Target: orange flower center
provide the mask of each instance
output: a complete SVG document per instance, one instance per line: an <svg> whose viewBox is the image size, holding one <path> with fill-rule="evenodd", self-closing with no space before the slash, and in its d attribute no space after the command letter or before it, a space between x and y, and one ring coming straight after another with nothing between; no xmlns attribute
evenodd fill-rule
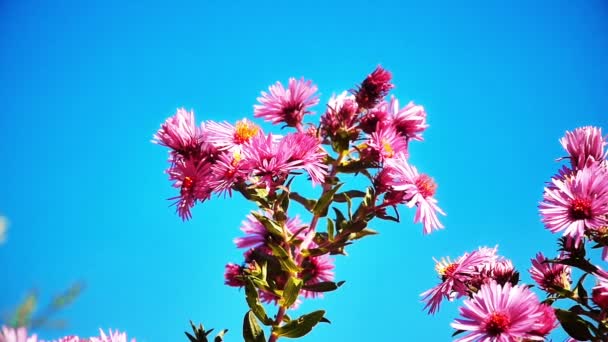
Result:
<svg viewBox="0 0 608 342"><path fill-rule="evenodd" d="M493 336L497 336L506 331L511 323L509 316L503 313L495 312L490 315L491 316L487 319L486 326L486 330L488 335Z"/></svg>
<svg viewBox="0 0 608 342"><path fill-rule="evenodd" d="M242 144L247 142L258 133L259 127L245 119L237 122L236 125L234 135L234 139L237 144Z"/></svg>
<svg viewBox="0 0 608 342"><path fill-rule="evenodd" d="M182 182L181 191L182 196L190 191L191 189L194 184L194 179L188 176L186 176Z"/></svg>
<svg viewBox="0 0 608 342"><path fill-rule="evenodd" d="M591 200L577 198L572 201L570 209L570 213L573 219L577 220L581 220L591 218L592 216Z"/></svg>
<svg viewBox="0 0 608 342"><path fill-rule="evenodd" d="M383 139L382 142L383 143L384 155L388 158L392 158L394 155L395 154L393 149L387 139Z"/></svg>
<svg viewBox="0 0 608 342"><path fill-rule="evenodd" d="M422 196L426 198L428 197L432 197L435 193L437 188L437 186L433 179L427 175L423 174L422 174L416 179L415 184Z"/></svg>

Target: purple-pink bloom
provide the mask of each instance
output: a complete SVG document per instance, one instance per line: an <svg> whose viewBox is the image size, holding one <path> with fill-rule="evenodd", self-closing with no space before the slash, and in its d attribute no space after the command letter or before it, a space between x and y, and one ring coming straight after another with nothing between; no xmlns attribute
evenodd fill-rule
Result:
<svg viewBox="0 0 608 342"><path fill-rule="evenodd" d="M320 184L324 183L327 172L327 166L324 162L327 153L321 146L319 140L305 133L296 132L286 135L280 142L279 149L279 153L284 154L288 156L287 161L290 169L304 169L309 175L313 184Z"/></svg>
<svg viewBox="0 0 608 342"><path fill-rule="evenodd" d="M196 125L193 111L188 111L182 108L179 108L174 116L168 118L155 135L153 142L170 148L184 156L187 156L198 149L199 144L203 141L203 136L201 128Z"/></svg>
<svg viewBox="0 0 608 342"><path fill-rule="evenodd" d="M362 151L362 154L366 155L374 161L377 162L384 162L399 155L407 156L407 141L402 136L398 135L394 128L391 125L383 128L380 128L371 134L367 142L368 149Z"/></svg>
<svg viewBox="0 0 608 342"><path fill-rule="evenodd" d="M349 95L346 91L337 96L333 95L328 102L326 113L321 117L320 124L321 132L324 137L332 137L336 136L341 132L347 135L351 140L355 140L357 138L358 132L356 128L356 123L358 108L356 101L353 95Z"/></svg>
<svg viewBox="0 0 608 342"><path fill-rule="evenodd" d="M362 115L360 120L359 127L363 132L370 134L374 132L378 129L389 125L391 123L389 121L388 104L387 102L383 100L374 107L368 110Z"/></svg>
<svg viewBox="0 0 608 342"><path fill-rule="evenodd" d="M435 229L443 228L443 226L439 221L436 213L446 215L437 204L437 200L433 197L435 193L437 186L431 177L425 174L419 174L416 168L410 165L404 155L401 154L394 158L386 161L386 168L391 179L388 184L393 190L403 192L403 201L409 207L417 206L414 222L422 222L425 234L431 233Z"/></svg>
<svg viewBox="0 0 608 342"><path fill-rule="evenodd" d="M572 166L575 169L583 169L588 162L600 162L606 158L606 153L603 148L607 145L606 138L602 136L601 128L590 126L577 128L572 132L567 131L564 137L559 140L564 149L569 153Z"/></svg>
<svg viewBox="0 0 608 342"><path fill-rule="evenodd" d="M555 293L557 289L564 289L569 290L571 283L571 267L566 265L555 263L547 262L547 259L541 252L537 253L536 258L531 260L532 266L529 271L533 280L538 284L539 288L549 293Z"/></svg>
<svg viewBox="0 0 608 342"><path fill-rule="evenodd" d="M495 261L497 257L494 249L482 249L470 253L466 253L453 262L448 259L443 259L436 262L436 271L440 277L441 281L437 286L422 293L422 300L426 302L425 309L429 308L429 314L433 314L438 311L441 301L445 298L450 300L454 298L469 295L470 291L469 286L470 279L479 274L479 270L486 264Z"/></svg>
<svg viewBox="0 0 608 342"><path fill-rule="evenodd" d="M400 109L398 100L395 97L391 96L391 100L388 106L388 111L389 119L396 132L408 139L419 140L423 140L422 133L428 126L426 123L426 113L423 107L410 102L405 107Z"/></svg>
<svg viewBox="0 0 608 342"><path fill-rule="evenodd" d="M596 279L597 281L596 285L592 291L592 299L594 303L604 310L608 310L608 277L607 273L603 272L600 274L598 274Z"/></svg>
<svg viewBox="0 0 608 342"><path fill-rule="evenodd" d="M258 220L254 215L248 214L246 218L242 223L241 230L247 235L244 237L235 238L234 242L238 248L254 248L266 244L271 237L270 233L267 230ZM301 234L305 225L300 219L298 215L297 215L287 220L286 225L287 230L292 234ZM265 214L261 213L259 214L263 215Z"/></svg>
<svg viewBox="0 0 608 342"><path fill-rule="evenodd" d="M206 162L199 162L189 159L179 159L173 163L168 172L170 180L174 181L173 187L180 189L180 195L169 199L176 200L177 211L180 217L184 220L191 218L191 209L197 201L203 201L209 198L211 191L208 185L210 170Z"/></svg>
<svg viewBox="0 0 608 342"><path fill-rule="evenodd" d="M334 280L334 260L327 254L317 256L304 258L302 262L302 266L303 270L300 276L304 281L305 285L309 285ZM322 293L313 291L301 290L305 298L313 298L322 297ZM307 248L312 249L318 246L312 241Z"/></svg>
<svg viewBox="0 0 608 342"><path fill-rule="evenodd" d="M375 106L378 102L382 100L394 86L391 82L392 74L380 66L378 66L372 73L368 75L354 93L358 106L363 109L369 109Z"/></svg>
<svg viewBox="0 0 608 342"><path fill-rule="evenodd" d="M208 185L213 192L218 194L227 193L231 196L232 186L245 182L249 175L250 170L245 168L240 153L236 150L233 152L227 152L221 153L215 163L211 167L211 176Z"/></svg>
<svg viewBox="0 0 608 342"><path fill-rule="evenodd" d="M502 286L493 281L485 285L469 299L464 301L464 306L459 309L462 318L456 319L451 325L454 329L466 331L468 334L455 340L465 342L477 341L482 342L490 341L503 342L516 341L522 339L526 339L534 341L542 341L544 337L533 334L536 330L544 326L542 319L545 310L540 304L536 295L525 286L512 286L509 282Z"/></svg>
<svg viewBox="0 0 608 342"><path fill-rule="evenodd" d="M100 329L100 336L98 337L92 337L90 338L90 342L128 342L127 336L125 332L121 333L117 331L112 331L110 328L108 335L105 334L103 330ZM129 341L134 342L136 341L136 340L134 338Z"/></svg>
<svg viewBox="0 0 608 342"><path fill-rule="evenodd" d="M233 263L228 263L225 267L225 284L229 286L236 287L240 287L244 286L244 284L243 280L239 279L238 277L242 275L242 269L243 269L240 265Z"/></svg>
<svg viewBox="0 0 608 342"><path fill-rule="evenodd" d="M205 125L206 138L205 141L211 144L221 151L227 150L234 152L239 152L244 144L248 143L255 136L261 132L261 128L254 123L246 119L242 119L234 125L227 122L221 122L207 121Z"/></svg>
<svg viewBox="0 0 608 342"><path fill-rule="evenodd" d="M279 82L269 87L269 93L262 92L262 96L257 99L260 104L254 106L254 117L260 117L274 124L284 122L287 126L294 127L301 129L302 125L303 115L312 113L309 108L319 103L319 98L315 93L318 88L309 81L305 81L303 77L299 80L290 77L287 89Z"/></svg>
<svg viewBox="0 0 608 342"><path fill-rule="evenodd" d="M0 333L0 342L37 342L38 339L36 334L29 336L26 327L13 328L5 326L2 326Z"/></svg>
<svg viewBox="0 0 608 342"><path fill-rule="evenodd" d="M547 228L554 233L564 231L563 235L572 238L576 247L584 237L586 229L598 229L608 224L606 217L608 213L608 171L602 165L591 165L575 172L572 176L564 179L552 179L554 187L546 187L542 201L539 206L543 222Z"/></svg>

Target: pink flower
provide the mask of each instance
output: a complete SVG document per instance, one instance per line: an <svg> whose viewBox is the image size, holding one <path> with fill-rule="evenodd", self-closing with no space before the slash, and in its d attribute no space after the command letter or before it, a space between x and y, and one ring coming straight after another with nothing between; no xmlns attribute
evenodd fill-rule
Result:
<svg viewBox="0 0 608 342"><path fill-rule="evenodd" d="M244 119L237 122L235 126L229 123L225 122L220 123L212 121L207 121L205 127L207 135L206 137L206 141L214 146L220 151L227 150L235 152L239 152L242 146L248 142L261 131L260 127L246 119Z"/></svg>
<svg viewBox="0 0 608 342"><path fill-rule="evenodd" d="M354 93L357 102L360 108L367 109L374 107L381 99L385 97L394 86L391 82L392 74L380 66L378 66L372 73L368 75Z"/></svg>
<svg viewBox="0 0 608 342"><path fill-rule="evenodd" d="M358 106L353 95L349 95L346 91L337 96L333 95L328 102L326 113L321 118L321 131L324 137L336 137L341 131L352 140L356 139L358 135L356 124Z"/></svg>
<svg viewBox="0 0 608 342"><path fill-rule="evenodd" d="M439 229L444 227L438 220L437 213L446 215L437 204L437 200L433 197L435 193L437 186L433 179L424 174L419 174L415 167L411 166L407 161L405 155L402 154L394 158L387 160L386 165L389 175L392 179L389 183L393 190L403 192L403 199L405 204L409 207L417 206L414 222L422 222L425 234L431 233L433 229Z"/></svg>
<svg viewBox="0 0 608 342"><path fill-rule="evenodd" d="M429 308L429 314L433 314L438 311L442 299L446 298L450 299L467 295L470 293L469 284L470 280L475 276L479 274L479 269L486 264L496 260L496 255L488 253L488 250L484 249L465 254L452 263L449 259L444 259L436 262L436 269L441 279L441 283L433 288L422 293L423 301L426 301L425 309Z"/></svg>
<svg viewBox="0 0 608 342"><path fill-rule="evenodd" d="M513 286L509 283L502 286L494 282L485 285L470 299L464 301L464 306L459 309L462 318L456 320L450 325L455 329L469 332L468 336L460 337L454 341L502 341L506 342L524 339L542 341L544 338L531 333L539 328L544 310L541 306L535 294L525 286Z"/></svg>
<svg viewBox="0 0 608 342"><path fill-rule="evenodd" d="M320 184L324 183L327 172L327 166L324 161L327 154L320 144L318 140L305 133L297 133L287 134L280 142L279 153L284 154L288 156L287 161L290 169L304 169L309 175L313 184Z"/></svg>
<svg viewBox="0 0 608 342"><path fill-rule="evenodd" d="M100 329L100 337L92 337L90 338L90 342L126 342L128 341L126 333L119 333L118 331L114 331L114 333L110 328L108 336L105 334L103 330ZM135 342L136 340L131 338L131 342Z"/></svg>
<svg viewBox="0 0 608 342"><path fill-rule="evenodd" d="M254 248L265 244L272 238L265 227L250 213L242 223L241 230L247 235L244 237L235 238L234 241L238 248ZM293 234L301 234L304 226L298 215L288 219L286 224L287 230Z"/></svg>
<svg viewBox="0 0 608 342"><path fill-rule="evenodd" d="M334 274L333 269L335 268L333 259L327 254L322 254L324 255L304 258L302 262L303 271L300 275L306 285L314 284L334 280ZM313 298L322 297L322 293L318 292L303 290L302 293L305 298ZM309 249L318 247L315 243L311 242L308 247Z"/></svg>
<svg viewBox="0 0 608 342"><path fill-rule="evenodd" d="M37 342L38 339L36 334L29 336L26 328L24 327L17 328L13 328L5 326L2 326L2 330L0 332L0 342Z"/></svg>
<svg viewBox="0 0 608 342"><path fill-rule="evenodd" d="M225 284L229 286L236 287L240 287L244 286L244 284L242 280L237 277L241 275L242 275L242 268L240 265L232 263L228 263L225 268Z"/></svg>
<svg viewBox="0 0 608 342"><path fill-rule="evenodd" d="M174 181L173 187L180 189L180 195L169 199L176 200L177 210L180 217L184 220L192 218L190 210L198 200L203 201L209 198L211 190L208 186L209 170L208 164L203 162L198 163L189 159L182 159L175 161L168 171L170 180Z"/></svg>
<svg viewBox="0 0 608 342"><path fill-rule="evenodd" d="M242 160L241 155L236 149L234 152L227 152L220 154L219 158L211 167L211 176L208 185L212 190L214 192L219 194L224 193L231 195L232 187L236 184L243 183L249 177L250 170L246 169Z"/></svg>
<svg viewBox="0 0 608 342"><path fill-rule="evenodd" d="M606 140L602 135L601 128L589 126L578 128L571 132L567 131L566 134L560 141L564 149L569 153L572 166L575 169L580 169L584 168L588 161L595 162L599 162L606 158L606 153L604 152L604 148L607 144Z"/></svg>
<svg viewBox="0 0 608 342"><path fill-rule="evenodd" d="M370 150L369 152L364 152L364 154L369 154L371 159L376 162L384 162L399 155L407 156L407 142L403 137L398 135L394 129L390 126L379 129L371 134L367 143Z"/></svg>
<svg viewBox="0 0 608 342"><path fill-rule="evenodd" d="M382 101L374 107L370 109L362 116L360 120L359 127L363 132L370 134L374 132L379 128L385 127L390 124L389 119L388 106L388 102Z"/></svg>
<svg viewBox="0 0 608 342"><path fill-rule="evenodd" d="M390 121L395 128L396 132L409 139L418 140L422 140L422 133L428 126L426 123L426 113L423 107L419 105L415 105L413 102L409 102L407 106L401 109L399 107L399 102L395 97L391 96L391 100L388 106L388 113Z"/></svg>
<svg viewBox="0 0 608 342"><path fill-rule="evenodd" d="M603 310L608 310L608 278L604 277L600 275L597 275L597 282L596 286L592 289L592 298L593 302L597 305Z"/></svg>
<svg viewBox="0 0 608 342"><path fill-rule="evenodd" d="M549 293L555 293L556 289L564 289L569 290L571 283L571 267L566 265L546 262L548 259L540 252L536 254L536 258L531 260L532 266L529 270L532 278L538 285L541 289Z"/></svg>
<svg viewBox="0 0 608 342"><path fill-rule="evenodd" d="M317 104L319 100L315 93L318 88L309 81L305 81L303 78L299 80L290 77L287 90L279 82L269 87L269 93L262 92L262 96L257 99L261 105L254 105L254 116L263 118L265 120L277 124L283 121L288 126L295 127L300 130L302 127L302 119L305 114L311 114L309 108Z"/></svg>
<svg viewBox="0 0 608 342"><path fill-rule="evenodd" d="M543 304L539 304L539 310L541 313L540 317L537 319L535 327L531 332L531 334L543 337L547 336L550 332L558 326L558 322L555 314L555 310L549 305Z"/></svg>
<svg viewBox="0 0 608 342"><path fill-rule="evenodd" d="M193 111L189 112L182 108L177 110L175 115L169 118L163 123L158 131L154 136L153 142L170 148L184 156L188 156L194 151L198 150L198 147L203 139L202 130L196 125Z"/></svg>
<svg viewBox="0 0 608 342"><path fill-rule="evenodd" d="M563 235L572 238L576 247L583 238L587 229L598 229L608 224L606 217L608 213L608 171L601 166L593 165L579 170L571 177L564 179L553 179L554 188L546 187L543 200L539 206L543 222L549 231L556 232L564 231Z"/></svg>

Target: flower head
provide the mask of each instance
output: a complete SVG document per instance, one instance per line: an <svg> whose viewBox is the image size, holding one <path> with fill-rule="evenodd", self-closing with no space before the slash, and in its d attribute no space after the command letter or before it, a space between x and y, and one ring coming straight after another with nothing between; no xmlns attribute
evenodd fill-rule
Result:
<svg viewBox="0 0 608 342"><path fill-rule="evenodd" d="M273 237L264 226L253 214L249 214L242 223L241 230L247 235L244 237L235 238L234 241L238 248L253 248L264 245L272 239ZM289 232L293 234L301 234L303 226L305 226L297 215L286 220L286 227ZM263 217L265 215L260 213Z"/></svg>
<svg viewBox="0 0 608 342"><path fill-rule="evenodd" d="M602 136L601 128L589 126L578 128L571 132L567 131L565 136L560 139L561 144L565 150L569 153L572 166L575 169L580 169L584 168L588 161L595 162L599 162L606 158L606 153L604 149L607 144L606 138Z"/></svg>
<svg viewBox="0 0 608 342"><path fill-rule="evenodd" d="M387 127L378 129L378 130L371 134L367 143L369 150L366 154L370 154L371 160L378 162L382 162L400 155L407 155L407 141L395 131L393 127L389 126Z"/></svg>
<svg viewBox="0 0 608 342"><path fill-rule="evenodd" d="M29 336L26 328L24 327L17 328L13 328L5 326L2 326L0 333L0 342L37 342L38 339L36 334Z"/></svg>
<svg viewBox="0 0 608 342"><path fill-rule="evenodd" d="M211 167L211 176L208 185L212 190L214 192L219 194L226 193L231 194L232 187L237 184L244 182L247 178L249 176L250 170L246 169L242 160L241 154L236 150L233 152L227 152L220 154L218 160Z"/></svg>
<svg viewBox="0 0 608 342"><path fill-rule="evenodd" d="M551 293L555 293L557 289L564 289L569 290L571 283L571 267L566 265L547 262L548 260L540 251L536 256L536 258L531 260L532 266L529 270L532 278L542 290Z"/></svg>
<svg viewBox="0 0 608 342"><path fill-rule="evenodd" d="M598 229L608 224L606 217L608 213L608 172L604 167L597 165L592 165L577 171L574 175L565 179L553 179L553 187L546 187L543 199L539 206L543 222L548 230L555 232L564 231L563 235L572 238L577 246L584 236L586 229Z"/></svg>
<svg viewBox="0 0 608 342"><path fill-rule="evenodd" d="M228 263L225 267L225 284L229 286L236 287L240 287L244 286L244 282L240 279L238 277L242 275L242 269L243 269L240 265L232 263Z"/></svg>
<svg viewBox="0 0 608 342"><path fill-rule="evenodd" d="M208 186L208 182L210 173L206 162L202 162L198 163L190 159L180 159L173 163L168 172L170 180L174 181L173 186L180 189L180 195L169 199L176 200L177 210L180 217L184 220L191 218L191 209L197 201L204 201L210 197L211 190Z"/></svg>
<svg viewBox="0 0 608 342"><path fill-rule="evenodd" d="M466 331L468 335L457 339L456 341L515 341L523 339L542 341L543 337L537 335L533 332L540 327L544 309L540 304L536 295L525 286L512 286L509 282L502 286L494 282L483 285L479 291L473 295L471 299L465 300L464 306L459 309L462 318L456 320L451 324L453 328Z"/></svg>
<svg viewBox="0 0 608 342"><path fill-rule="evenodd" d="M303 271L300 275L304 280L305 285L316 284L321 282L332 281L334 280L334 261L327 253L319 256L313 256L304 258L302 262ZM303 290L302 292L305 298L311 298L322 297L322 293L318 292ZM307 248L315 248L318 246L312 241Z"/></svg>
<svg viewBox="0 0 608 342"><path fill-rule="evenodd" d="M349 95L346 91L337 96L333 95L328 102L326 113L321 118L321 132L324 137L332 137L337 136L341 132L353 140L357 139L358 133L356 127L356 123L358 108L358 106L353 95Z"/></svg>
<svg viewBox="0 0 608 342"><path fill-rule="evenodd" d="M227 122L221 122L207 121L205 126L206 136L206 141L214 146L220 151L227 150L234 152L239 152L242 146L248 142L262 130L254 123L246 119L242 119L235 124L234 126Z"/></svg>
<svg viewBox="0 0 608 342"><path fill-rule="evenodd" d="M200 144L204 140L201 128L196 125L193 111L188 112L188 111L180 107L174 116L168 118L155 135L153 142L168 147L185 156L189 156L192 152L197 150Z"/></svg>
<svg viewBox="0 0 608 342"><path fill-rule="evenodd" d="M608 278L601 275L597 275L597 282L596 286L592 289L592 298L593 302L597 305L603 310L608 310Z"/></svg>
<svg viewBox="0 0 608 342"><path fill-rule="evenodd" d="M390 120L396 131L401 135L409 139L418 140L423 140L421 134L428 126L426 123L426 113L423 107L419 105L415 105L413 102L409 102L407 106L400 109L398 100L395 97L391 96L391 100L388 106L388 112Z"/></svg>
<svg viewBox="0 0 608 342"><path fill-rule="evenodd" d="M98 337L92 337L90 338L90 342L128 342L127 336L125 332L121 333L117 331L112 331L110 328L108 335L105 334L103 330L100 329L100 336ZM131 342L135 342L135 339L131 339Z"/></svg>
<svg viewBox="0 0 608 342"><path fill-rule="evenodd" d="M383 100L374 107L370 109L365 113L362 116L360 120L359 127L363 132L370 134L374 132L379 128L389 125L388 103Z"/></svg>
<svg viewBox="0 0 608 342"><path fill-rule="evenodd" d="M277 124L283 121L287 126L301 128L303 116L310 113L309 108L319 103L318 95L314 95L318 88L309 81L305 81L303 78L299 80L290 77L287 89L279 82L269 87L269 93L262 92L262 96L258 98L260 104L254 106L254 113L255 117L260 117L267 121Z"/></svg>
<svg viewBox="0 0 608 342"><path fill-rule="evenodd" d="M437 204L437 200L434 197L437 186L431 177L425 174L419 174L416 168L410 165L407 161L405 155L402 154L394 158L387 160L386 165L389 176L393 179L388 183L393 190L403 192L403 200L409 208L416 206L417 208L414 221L423 223L425 235L433 231L431 230L443 228L443 225L438 221L437 213L446 215Z"/></svg>
<svg viewBox="0 0 608 342"><path fill-rule="evenodd" d="M381 99L385 97L394 86L394 85L390 83L392 77L391 73L380 66L378 66L372 73L368 75L354 93L357 103L360 108L368 109L374 107Z"/></svg>

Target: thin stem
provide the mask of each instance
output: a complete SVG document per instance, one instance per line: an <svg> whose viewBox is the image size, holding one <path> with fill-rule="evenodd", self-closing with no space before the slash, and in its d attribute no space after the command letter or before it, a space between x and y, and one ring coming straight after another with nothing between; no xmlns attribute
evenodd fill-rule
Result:
<svg viewBox="0 0 608 342"><path fill-rule="evenodd" d="M278 326L281 322L286 312L286 308L281 306L278 311L275 321L274 325ZM269 338L268 342L275 342L278 340L279 336L274 333L272 333Z"/></svg>

